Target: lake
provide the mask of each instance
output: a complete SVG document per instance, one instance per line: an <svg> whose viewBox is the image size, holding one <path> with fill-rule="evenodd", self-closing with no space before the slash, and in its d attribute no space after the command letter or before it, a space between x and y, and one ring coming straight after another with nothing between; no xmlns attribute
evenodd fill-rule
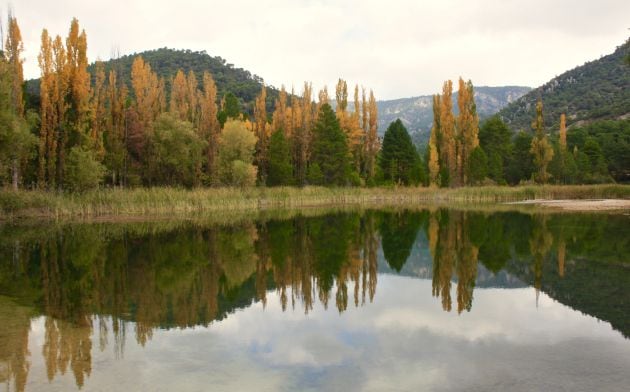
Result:
<svg viewBox="0 0 630 392"><path fill-rule="evenodd" d="M7 391L138 390L157 391L254 390L258 391L507 390L627 391L630 387L630 223L629 215L543 213L535 209L518 212L435 209L423 210L306 211L243 217L112 223L0 224L0 381Z"/></svg>

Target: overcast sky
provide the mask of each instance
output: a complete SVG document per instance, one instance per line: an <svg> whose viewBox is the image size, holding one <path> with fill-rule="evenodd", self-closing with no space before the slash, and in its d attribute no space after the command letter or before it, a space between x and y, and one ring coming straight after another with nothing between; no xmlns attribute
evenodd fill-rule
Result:
<svg viewBox="0 0 630 392"><path fill-rule="evenodd" d="M37 55L39 51L41 30L45 27L53 34L67 35L71 18L76 16L87 33L89 61L110 58L115 47L123 54L164 47L207 51L211 55L221 57L264 78L267 84L300 88L304 80L312 81L316 90L327 84L331 87L338 77L373 89L379 100L437 93L444 79L470 78L475 85L523 85L535 87L564 71L611 52L630 35L630 0L443 0L439 1L405 0L352 1L332 0L231 0L227 1L183 0L164 2L156 0L95 1L79 0L12 0L11 5L21 27L25 48L25 77L38 77Z"/></svg>

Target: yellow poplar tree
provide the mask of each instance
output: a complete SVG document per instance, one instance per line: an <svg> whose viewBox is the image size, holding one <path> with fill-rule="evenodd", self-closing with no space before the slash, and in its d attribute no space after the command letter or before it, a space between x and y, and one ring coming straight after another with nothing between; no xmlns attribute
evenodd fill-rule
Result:
<svg viewBox="0 0 630 392"><path fill-rule="evenodd" d="M163 80L158 80L157 76L151 69L150 65L144 62L142 57L138 55L133 62L131 72L131 82L136 99L135 106L140 122L146 130L150 130L153 122L157 116L163 109L165 103L164 84Z"/></svg>
<svg viewBox="0 0 630 392"><path fill-rule="evenodd" d="M354 111L348 122L348 146L351 153L352 152L355 168L360 174L362 162L364 158L363 153L363 147L366 137L364 130L361 125L361 108L359 98L359 90L358 85L355 85L354 96Z"/></svg>
<svg viewBox="0 0 630 392"><path fill-rule="evenodd" d="M368 112L368 108L366 95L366 91L365 87L362 87L362 92L361 107L362 111L361 116L362 123L361 125L363 130L366 135L369 133L369 127L368 123L369 119Z"/></svg>
<svg viewBox="0 0 630 392"><path fill-rule="evenodd" d="M458 143L457 150L458 182L461 186L468 184L468 172L467 167L470 156L473 150L480 145L478 136L479 130L479 122L475 107L473 86L471 81L465 82L460 76L459 81L458 103L459 113L457 119L457 139Z"/></svg>
<svg viewBox="0 0 630 392"><path fill-rule="evenodd" d="M187 115L187 120L191 122L194 126L198 128L199 121L198 116L198 104L197 100L198 96L198 83L197 78L192 68L188 73L186 78L187 92L186 100L189 109Z"/></svg>
<svg viewBox="0 0 630 392"><path fill-rule="evenodd" d="M440 131L438 141L438 149L440 156L440 166L447 170L450 186L455 186L457 179L457 163L456 152L455 129L455 122L452 110L452 82L449 80L444 83L440 106Z"/></svg>
<svg viewBox="0 0 630 392"><path fill-rule="evenodd" d="M438 153L436 145L436 136L432 131L429 142L428 166L430 178L430 186L434 187L439 185L439 176L440 172L439 161Z"/></svg>
<svg viewBox="0 0 630 392"><path fill-rule="evenodd" d="M566 117L564 113L562 113L560 117L559 141L559 144L562 150L566 151L567 147L567 142L566 138L567 136L566 121Z"/></svg>
<svg viewBox="0 0 630 392"><path fill-rule="evenodd" d="M105 85L106 78L103 64L101 61L97 61L95 68L95 84L92 92L91 107L91 120L90 143L100 160L103 158L105 153L103 142L103 132L106 126L107 118L106 104L107 96L107 89Z"/></svg>
<svg viewBox="0 0 630 392"><path fill-rule="evenodd" d="M61 37L57 35L52 45L54 75L51 102L53 103L55 112L55 121L54 125L56 153L56 163L55 167L56 171L55 177L57 186L63 186L63 175L65 168L65 152L68 141L68 133L65 126L66 118L66 113L70 106L67 102L67 97L69 93L69 76L67 64L68 60L67 54Z"/></svg>
<svg viewBox="0 0 630 392"><path fill-rule="evenodd" d="M302 117L301 126L298 130L294 138L295 164L295 177L297 181L297 184L301 185L305 183L306 178L307 162L308 162L311 133L315 116L313 112L312 91L312 86L309 82L304 82L303 91L301 101L302 108L301 109Z"/></svg>
<svg viewBox="0 0 630 392"><path fill-rule="evenodd" d="M126 173L125 174L126 152L126 144L125 132L126 124L125 120L126 110L125 104L127 99L128 91L127 87L125 83L120 83L115 70L111 70L108 79L107 91L108 109L106 122L107 132L107 146L106 157L111 172L113 184L124 185Z"/></svg>
<svg viewBox="0 0 630 392"><path fill-rule="evenodd" d="M287 96L286 91L284 86L282 84L278 99L276 99L275 105L275 109L272 118L272 127L274 131L281 129L288 138L290 137L287 121Z"/></svg>
<svg viewBox="0 0 630 392"><path fill-rule="evenodd" d="M57 126L56 109L56 104L54 98L55 81L52 42L47 30L43 29L41 37L41 50L38 56L38 61L41 72L40 81L40 126L38 164L38 184L41 189L47 186L54 187L54 183L56 170L56 160L57 140L55 136L55 131Z"/></svg>
<svg viewBox="0 0 630 392"><path fill-rule="evenodd" d="M187 97L188 97L188 89L186 77L181 69L179 69L176 74L175 78L173 80L171 89L170 106L170 111L178 118L183 121L188 119L188 114L190 109Z"/></svg>
<svg viewBox="0 0 630 392"><path fill-rule="evenodd" d="M370 115L367 123L368 129L366 140L366 157L367 175L368 179L373 179L375 175L376 157L380 147L378 137L378 112L376 100L373 91L370 90L369 100L367 113Z"/></svg>
<svg viewBox="0 0 630 392"><path fill-rule="evenodd" d="M430 185L435 186L440 186L440 157L441 155L439 150L441 146L441 138L442 138L440 126L441 112L441 96L437 94L433 96L433 123L429 143L429 154L428 161L430 180Z"/></svg>
<svg viewBox="0 0 630 392"><path fill-rule="evenodd" d="M12 74L13 78L12 83L12 99L17 113L20 117L24 115L24 106L22 88L24 82L23 73L23 59L20 57L24 49L20 29L16 18L10 12L8 17L7 36L4 49L4 54L7 61L12 69Z"/></svg>
<svg viewBox="0 0 630 392"><path fill-rule="evenodd" d="M347 114L348 96L347 85L346 81L342 79L339 79L336 88L335 96L336 98L336 114L340 124L342 130L347 133L348 128L347 119L346 120Z"/></svg>
<svg viewBox="0 0 630 392"><path fill-rule="evenodd" d="M291 138L290 142L292 153L292 160L294 168L297 166L300 159L300 154L301 152L297 140L301 138L301 134L303 129L303 109L302 102L301 98L294 94L293 90L292 88L290 119L291 134Z"/></svg>
<svg viewBox="0 0 630 392"><path fill-rule="evenodd" d="M77 19L73 18L68 36L66 42L68 86L71 99L69 108L70 110L69 122L72 129L80 134L87 134L90 116L90 76L87 69L88 65L87 52L87 39L85 31L79 32L79 23Z"/></svg>
<svg viewBox="0 0 630 392"><path fill-rule="evenodd" d="M216 160L218 150L218 142L220 127L217 117L218 108L216 103L217 93L216 85L212 76L209 72L204 72L203 77L203 92L199 96L199 112L200 120L199 126L200 132L203 137L208 143L206 154L207 158L206 172L212 185L218 181L217 175Z"/></svg>
<svg viewBox="0 0 630 392"><path fill-rule="evenodd" d="M256 97L254 107L254 121L253 125L255 134L257 138L255 160L258 167L258 173L263 182L265 181L268 174L268 156L269 138L267 122L266 100L267 96L266 86L263 84L260 94Z"/></svg>
<svg viewBox="0 0 630 392"><path fill-rule="evenodd" d="M315 117L316 119L319 114L319 110L323 105L329 101L328 94L328 87L324 86L324 88L318 91L320 92L317 95L317 104L315 107Z"/></svg>
<svg viewBox="0 0 630 392"><path fill-rule="evenodd" d="M534 176L536 182L544 184L549 180L550 175L547 171L547 168L553 157L553 150L544 131L543 112L543 105L541 100L538 100L536 107L536 117L531 127L535 130L535 135L532 140L530 152L533 156L536 169Z"/></svg>
<svg viewBox="0 0 630 392"><path fill-rule="evenodd" d="M154 118L157 118L158 115L165 112L167 107L166 83L164 77L159 77L157 85L157 89L155 93L156 97L154 109ZM156 78L158 76L154 74Z"/></svg>

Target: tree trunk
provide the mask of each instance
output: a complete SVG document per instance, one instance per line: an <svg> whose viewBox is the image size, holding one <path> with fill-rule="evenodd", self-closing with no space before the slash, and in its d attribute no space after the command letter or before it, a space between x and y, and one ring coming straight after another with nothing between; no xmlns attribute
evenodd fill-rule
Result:
<svg viewBox="0 0 630 392"><path fill-rule="evenodd" d="M12 162L12 184L13 190L17 191L18 189L19 175L19 168L18 159L14 158Z"/></svg>

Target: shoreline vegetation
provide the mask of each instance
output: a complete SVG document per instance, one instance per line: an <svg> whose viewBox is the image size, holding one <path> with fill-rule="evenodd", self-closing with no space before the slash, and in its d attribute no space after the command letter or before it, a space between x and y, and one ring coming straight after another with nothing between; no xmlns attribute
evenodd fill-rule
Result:
<svg viewBox="0 0 630 392"><path fill-rule="evenodd" d="M609 184L605 185L536 185L511 187L499 186L467 187L450 189L418 187L358 188L298 187L211 188L185 189L164 187L128 189L103 189L79 193L59 193L40 191L22 191L0 190L0 221L25 218L72 219L107 217L130 218L153 215L166 216L193 214L219 214L231 212L252 212L322 207L328 208L349 207L383 208L390 207L437 206L490 206L498 204L542 200L630 199L630 185ZM518 209L522 204L512 205Z"/></svg>

